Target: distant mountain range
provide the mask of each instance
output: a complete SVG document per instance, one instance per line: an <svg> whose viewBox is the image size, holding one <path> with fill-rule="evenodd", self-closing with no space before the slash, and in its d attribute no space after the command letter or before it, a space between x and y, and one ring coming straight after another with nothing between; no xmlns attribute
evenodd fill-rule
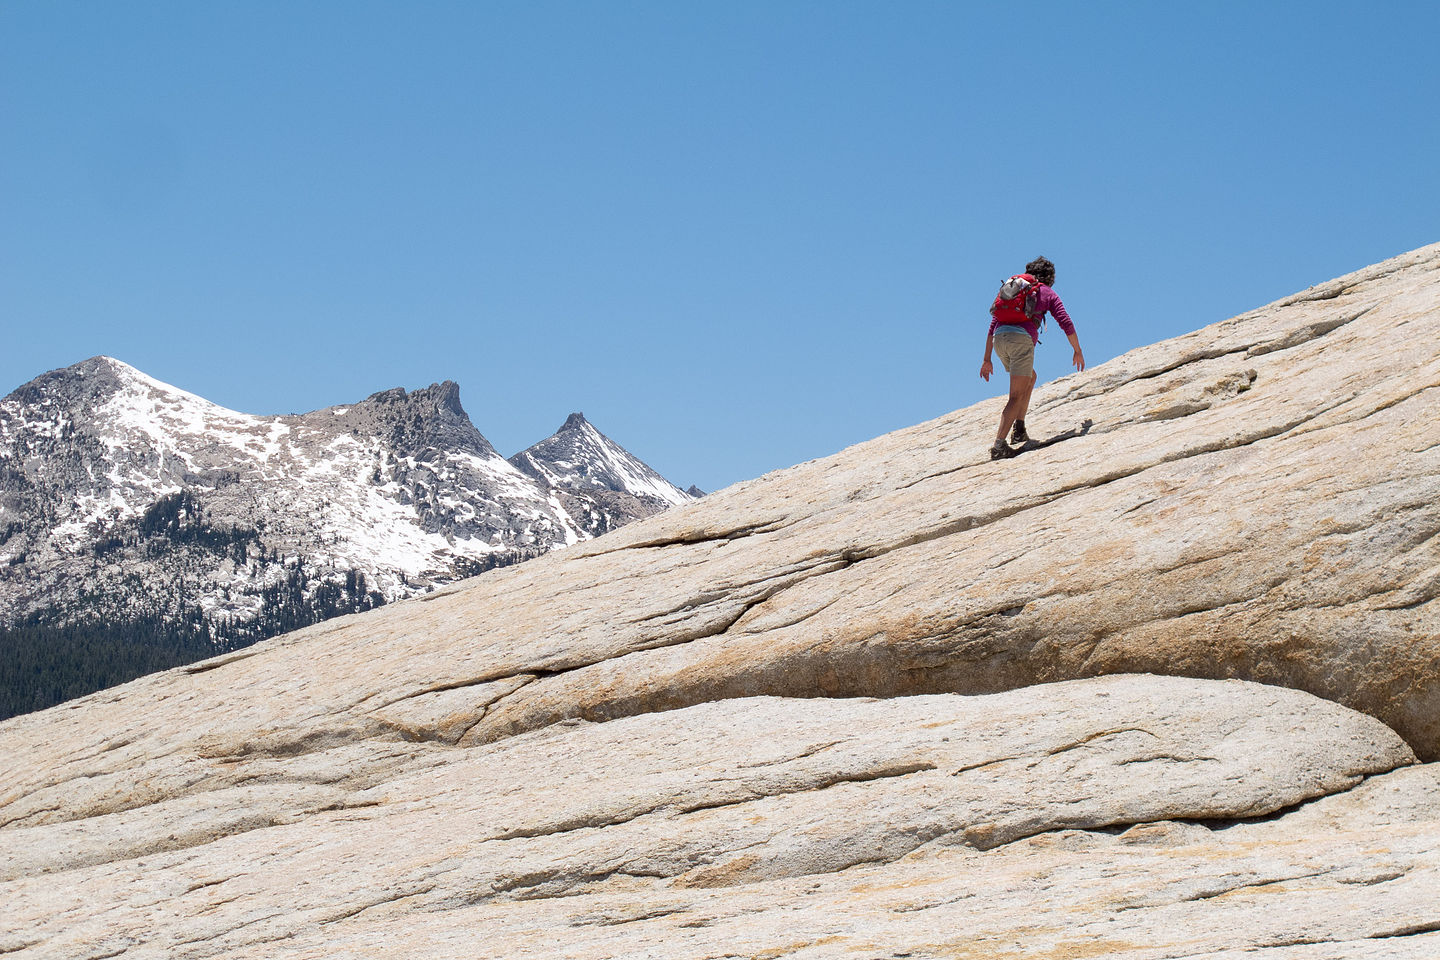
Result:
<svg viewBox="0 0 1440 960"><path fill-rule="evenodd" d="M420 390L390 389L356 403L290 416L253 416L229 410L154 379L115 359L98 357L40 376L0 400L0 624L6 638L113 653L127 643L153 646L161 636L201 656L244 645L298 626L428 591L435 586L602 534L627 522L694 499L699 490L682 491L575 413L552 436L506 460L467 418L455 382L445 381Z"/></svg>

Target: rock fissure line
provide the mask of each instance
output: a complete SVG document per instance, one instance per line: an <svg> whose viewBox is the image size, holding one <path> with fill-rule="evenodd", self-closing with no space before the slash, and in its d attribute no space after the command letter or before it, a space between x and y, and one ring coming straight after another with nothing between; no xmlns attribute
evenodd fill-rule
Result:
<svg viewBox="0 0 1440 960"><path fill-rule="evenodd" d="M1440 598L1440 586L1431 589L1417 600L1407 603L1392 605L1376 605L1370 609L1396 612L1414 610L1427 605Z"/></svg>
<svg viewBox="0 0 1440 960"><path fill-rule="evenodd" d="M130 946L128 945L112 952L96 954L86 960L111 960L111 958L120 956L129 951Z"/></svg>
<svg viewBox="0 0 1440 960"><path fill-rule="evenodd" d="M817 607L802 613L790 620L772 623L761 628L742 630L739 636L756 636L776 630L787 629L798 625L815 617L843 599L841 596L836 596Z"/></svg>
<svg viewBox="0 0 1440 960"><path fill-rule="evenodd" d="M1345 774L1345 783L1263 813L1214 817L1176 817L1168 818L1180 822L1190 822L1205 827L1216 834L1236 827L1270 823L1281 819L1325 798L1351 792L1375 777L1382 776L1407 767L1418 765L1417 761L1413 763L1402 763L1386 768Z"/></svg>
<svg viewBox="0 0 1440 960"><path fill-rule="evenodd" d="M246 938L240 946L245 947L253 947L268 944L280 943L294 938L295 934L291 932L268 934L256 936L252 935ZM186 944L197 943L217 939L215 935L198 941L190 940L182 942ZM223 952L220 956L226 956Z"/></svg>
<svg viewBox="0 0 1440 960"><path fill-rule="evenodd" d="M1327 290L1333 285L1338 286L1341 294L1359 289L1380 280L1408 271L1433 272L1440 270L1440 261L1423 259L1413 262L1402 262L1369 271L1357 271L1364 275L1349 280L1350 274L1315 286L1316 291ZM1266 306L1281 307L1299 303L1333 299L1340 294L1318 296L1304 292Z"/></svg>
<svg viewBox="0 0 1440 960"><path fill-rule="evenodd" d="M391 725L369 718L367 722L355 721L343 726L332 726L289 734L258 734L233 745L201 743L196 751L196 757L225 764L251 761L257 759L286 759L320 753L370 740L391 738L398 735Z"/></svg>
<svg viewBox="0 0 1440 960"><path fill-rule="evenodd" d="M1396 871L1382 874L1378 876L1361 879L1336 878L1338 882L1342 884L1361 886L1376 886L1409 876L1407 871Z"/></svg>
<svg viewBox="0 0 1440 960"><path fill-rule="evenodd" d="M1288 306L1303 303L1322 302L1339 298L1357 288L1359 284L1354 284L1347 286L1321 284L1314 293L1302 294L1288 298L1280 302L1278 306Z"/></svg>
<svg viewBox="0 0 1440 960"><path fill-rule="evenodd" d="M1378 414L1407 402L1433 390L1440 389L1440 383L1433 383L1422 386L1410 393L1386 400L1377 406L1350 417L1305 430L1295 429L1294 436L1302 436L1323 430L1336 429L1346 426L1352 426ZM1323 414L1339 408L1360 398L1356 396L1329 406L1317 412L1312 420Z"/></svg>
<svg viewBox="0 0 1440 960"><path fill-rule="evenodd" d="M854 561L846 556L846 550L837 554L828 554L806 561L799 562L758 579L706 592L690 599L680 605L664 611L646 615L630 622L634 624L648 623L689 612L737 598L751 588L773 585L783 589L802 583L816 576L842 569Z"/></svg>
<svg viewBox="0 0 1440 960"><path fill-rule="evenodd" d="M1410 452L1416 455L1427 453L1435 449L1440 446L1440 441L1415 450L1411 450Z"/></svg>
<svg viewBox="0 0 1440 960"><path fill-rule="evenodd" d="M62 762L66 765L81 764L114 751L141 741L148 735L145 734L138 734L119 740L108 740L95 749L83 753L67 756ZM0 802L8 803L13 801L5 800Z"/></svg>
<svg viewBox="0 0 1440 960"><path fill-rule="evenodd" d="M617 866L611 869L592 870L556 868L531 872L506 879L491 885L488 891L473 893L439 907L436 912L442 912L485 904L504 898L519 901L562 899L584 895L587 887L622 875L639 879L664 879L664 876L645 872L632 873ZM559 890L547 891L540 888L559 884Z"/></svg>
<svg viewBox="0 0 1440 960"><path fill-rule="evenodd" d="M1034 751L985 760L962 766L948 774L953 777L988 767L1020 760L1028 760L1037 763L1054 756L1087 746L1095 740L1124 733L1133 732L1146 734L1158 740L1159 736L1150 731L1140 727L1120 727L1091 734L1081 739L1045 749L1043 753ZM1121 761L1122 764L1131 761Z"/></svg>
<svg viewBox="0 0 1440 960"><path fill-rule="evenodd" d="M1141 733L1149 736L1157 740L1162 739L1151 731L1143 728L1130 726L1132 727L1121 727L1095 732L1075 741L1045 750L1045 756L1052 756L1086 746L1097 740L1114 736L1125 733Z"/></svg>
<svg viewBox="0 0 1440 960"><path fill-rule="evenodd" d="M372 707L365 707L365 713L375 713L406 701L437 693L447 692L468 687L481 685L506 679L515 679L526 674L520 673L498 678L487 678L483 675L456 680L433 685L390 699ZM366 701L361 701L357 708Z"/></svg>
<svg viewBox="0 0 1440 960"><path fill-rule="evenodd" d="M1233 885L1223 885L1188 896L1183 897L1177 902L1184 903L1218 898L1242 890L1254 890L1286 883L1330 875L1335 871L1327 869L1293 874L1269 879L1244 882Z"/></svg>
<svg viewBox="0 0 1440 960"><path fill-rule="evenodd" d="M25 827L27 821L40 817L48 813L59 812L65 808L59 805L46 807L32 811L21 816L0 820L0 829L7 829L13 827ZM17 803L36 793L48 789L52 786L60 786L73 780L91 778L82 776L69 778L53 785L47 784L15 799L12 803Z"/></svg>
<svg viewBox="0 0 1440 960"><path fill-rule="evenodd" d="M1349 938L1299 938L1283 940L1275 940L1256 945L1247 951L1256 953L1277 949L1287 949L1292 947L1331 944L1338 945L1360 943L1375 940L1395 939L1413 936L1423 936L1440 931L1440 921L1419 923L1398 928L1394 931ZM1213 956L1213 951L1204 954L1186 955L1198 958Z"/></svg>
<svg viewBox="0 0 1440 960"><path fill-rule="evenodd" d="M1188 365L1242 354L1247 358L1281 352L1307 344L1349 324L1378 308L1380 304L1373 304L1350 316L1315 322L1279 337L1238 348L1203 350L1152 370L1143 371L1118 382L1107 378L1096 384L1080 384L1060 396L1046 400L1035 406L1036 412L1046 412L1070 402L1101 396L1119 388L1163 376ZM1201 409L1210 409L1211 404Z"/></svg>
<svg viewBox="0 0 1440 960"><path fill-rule="evenodd" d="M673 801L663 802L656 806L607 818L575 817L542 827L509 831L487 838L484 842L540 838L587 829L602 829L621 825L654 815L679 816L752 803L771 798L818 791L845 784L870 782L907 776L936 769L936 765L928 761L910 761L881 767L875 770L856 773L841 773L812 782L770 792L747 791L748 795L690 803Z"/></svg>
<svg viewBox="0 0 1440 960"><path fill-rule="evenodd" d="M43 868L29 875L58 875L76 870L139 861L147 857L202 848L219 841L261 830L292 826L323 813L380 806L381 801L364 801L352 804L340 803L310 809L292 809L240 823L228 824L235 829L215 829L212 824L212 832L203 836L161 840L143 848L122 850L112 855L107 850L92 857L78 858L59 868ZM236 878L232 876L199 884L184 891L182 897L197 890L222 884ZM159 801L128 809L140 809L146 806L155 806L165 801Z"/></svg>
<svg viewBox="0 0 1440 960"><path fill-rule="evenodd" d="M423 896L434 891L438 887L438 883L432 883L427 886L373 900L329 918L320 920L320 925L325 926L345 921L376 907L419 896Z"/></svg>
<svg viewBox="0 0 1440 960"><path fill-rule="evenodd" d="M235 879L241 875L235 875L227 877L205 881L189 886L180 896L186 896L200 890L221 885Z"/></svg>
<svg viewBox="0 0 1440 960"><path fill-rule="evenodd" d="M1154 754L1124 759L1118 762L1119 767L1134 764L1164 761L1182 763L1220 762L1220 758L1201 755L1187 755L1176 753L1168 753L1158 752Z"/></svg>
<svg viewBox="0 0 1440 960"><path fill-rule="evenodd" d="M1351 316L1318 321L1278 338L1261 342L1250 347L1246 352L1247 357L1261 356L1296 348L1312 342L1359 319L1380 306L1372 303Z"/></svg>
<svg viewBox="0 0 1440 960"><path fill-rule="evenodd" d="M811 757L847 742L846 740L837 740L815 745L797 754L782 758L751 763L743 763L737 765L741 769L751 770L786 764L794 761Z"/></svg>
<svg viewBox="0 0 1440 960"><path fill-rule="evenodd" d="M1188 605L1169 613L1119 626L1112 630L1102 632L1095 639L1090 650L1081 661L1081 673L1087 676L1095 656L1109 640L1122 638L1132 631L1156 624L1177 621L1234 607L1241 607L1255 602L1256 596L1230 600L1219 600L1215 602L1197 605ZM1273 589L1273 583L1266 589Z"/></svg>
<svg viewBox="0 0 1440 960"><path fill-rule="evenodd" d="M501 702L524 689L541 678L537 675L532 675L513 690L494 699L485 705L477 718L452 737L436 738L452 746L459 744L469 733L483 722Z"/></svg>
<svg viewBox="0 0 1440 960"><path fill-rule="evenodd" d="M1050 410L1066 403L1101 396L1128 385L1158 378L1188 365L1245 353L1249 350L1250 346L1231 348L1216 348L1201 350L1155 368L1140 371L1123 379L1117 380L1111 378L1123 375L1121 370L1102 379L1097 383L1087 383L1083 381L1062 394L1034 406L1037 412Z"/></svg>
<svg viewBox="0 0 1440 960"><path fill-rule="evenodd" d="M948 775L955 777L974 770L983 769L987 767L1011 762L1022 759L1039 759L1034 753L1022 753L983 761L962 766L953 771Z"/></svg>
<svg viewBox="0 0 1440 960"><path fill-rule="evenodd" d="M588 922L572 922L572 926L596 925L601 926L617 926L667 917L688 912L691 908L686 906L667 908L660 908L641 914L629 917L607 918L598 919Z"/></svg>
<svg viewBox="0 0 1440 960"><path fill-rule="evenodd" d="M263 650L255 647L234 652L180 667L181 672L192 675L208 672L249 658L260 654Z"/></svg>
<svg viewBox="0 0 1440 960"><path fill-rule="evenodd" d="M442 742L459 743L504 701L513 697L534 682L577 672L594 667L615 663L629 656L708 639L724 635L750 611L774 597L810 579L844 569L852 564L841 559L807 568L805 575L784 580L738 602L739 608L720 619L695 629L682 631L631 647L616 655L607 655L562 668L529 670L524 673L497 676L481 683L496 682L530 676L524 684L492 700L484 709L483 715L452 740ZM513 731L506 735L518 735L536 727ZM819 611L812 611L804 619Z"/></svg>
<svg viewBox="0 0 1440 960"><path fill-rule="evenodd" d="M1311 804L1329 797L1352 791L1374 777L1381 776L1414 764L1400 764L1389 768L1348 776L1348 782L1320 792L1314 795L1260 814L1213 817L1168 815L1160 819L1121 818L1088 823L1078 820L1073 824L1059 823L983 846L965 835L964 840L977 849L987 851L1046 834L1073 830L1110 835L1135 827L1165 822L1194 823L1216 833L1235 827L1276 821Z"/></svg>
<svg viewBox="0 0 1440 960"><path fill-rule="evenodd" d="M268 922L285 916L284 911L275 911L234 925L226 929L217 931L207 936L188 939L184 942L195 944L210 942L235 933L245 928ZM289 938L290 933L278 936L262 937L247 941L245 945L251 945Z"/></svg>
<svg viewBox="0 0 1440 960"><path fill-rule="evenodd" d="M128 804L117 805L98 814L81 810L78 814L50 823L26 824L48 813L64 811L65 806L51 806L30 811L20 816L0 820L0 830L70 823L97 817L127 812L171 801L255 785L290 783L302 785L330 786L355 791L370 788L386 781L388 776L371 780L371 775L345 775L332 779L288 775L273 771L263 772L238 777L213 774L191 781L175 792L152 799L140 799ZM74 781L112 775L106 772L82 774L42 785L27 793L0 803L0 809L8 808L37 793L62 787ZM261 753L247 756L220 756L217 762L230 765L292 757L300 754L269 755ZM312 752L323 752L365 742L366 738L360 737L352 740L339 742ZM181 751L177 748L157 755L157 759L165 759ZM216 761L216 758L196 754L197 758Z"/></svg>
<svg viewBox="0 0 1440 960"><path fill-rule="evenodd" d="M657 539L628 544L605 550L588 553L587 556L598 556L628 550L639 550L717 542L729 542L755 536L776 532L792 525L797 521L783 518L753 523L714 533L702 532L698 531L674 537Z"/></svg>
<svg viewBox="0 0 1440 960"><path fill-rule="evenodd" d="M1292 613L1304 611L1334 611L1358 608L1367 611L1389 610L1393 611L1410 609L1421 606L1435 598L1433 593L1414 602L1407 601L1394 605L1374 602L1382 598L1399 594L1413 596L1416 590L1428 591L1440 586L1440 580L1424 584L1414 583L1377 592L1368 596L1353 595L1348 597L1308 600L1301 598L1283 602L1277 600L1272 608L1278 613ZM1243 602L1253 602L1284 586L1283 580L1262 595Z"/></svg>
<svg viewBox="0 0 1440 960"><path fill-rule="evenodd" d="M1391 939L1423 935L1440 932L1440 920L1419 923L1402 927L1390 932L1382 933L1363 938L1368 940L1385 939Z"/></svg>

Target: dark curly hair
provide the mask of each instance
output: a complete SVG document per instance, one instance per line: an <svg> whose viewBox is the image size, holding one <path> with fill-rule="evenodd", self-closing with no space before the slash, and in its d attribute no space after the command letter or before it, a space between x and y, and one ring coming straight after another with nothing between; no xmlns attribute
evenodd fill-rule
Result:
<svg viewBox="0 0 1440 960"><path fill-rule="evenodd" d="M1041 283L1047 286L1053 286L1055 278L1055 265L1045 257L1037 257L1026 265L1025 272L1033 276Z"/></svg>

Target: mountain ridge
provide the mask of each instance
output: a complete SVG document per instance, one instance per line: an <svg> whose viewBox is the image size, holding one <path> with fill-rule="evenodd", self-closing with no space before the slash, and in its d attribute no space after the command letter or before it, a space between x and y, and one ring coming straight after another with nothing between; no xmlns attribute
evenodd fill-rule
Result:
<svg viewBox="0 0 1440 960"><path fill-rule="evenodd" d="M99 356L39 376L0 399L0 628L85 628L94 634L113 621L126 635L178 629L220 652L330 616L372 608L477 573L571 545L689 498L608 438L587 453L598 463L627 458L648 474L633 492L622 482L596 489L558 477L541 484L501 456L465 413L457 383L447 380L411 391L398 387L308 413L264 416L239 413L154 379L120 360ZM652 495L656 486L675 493L667 500Z"/></svg>

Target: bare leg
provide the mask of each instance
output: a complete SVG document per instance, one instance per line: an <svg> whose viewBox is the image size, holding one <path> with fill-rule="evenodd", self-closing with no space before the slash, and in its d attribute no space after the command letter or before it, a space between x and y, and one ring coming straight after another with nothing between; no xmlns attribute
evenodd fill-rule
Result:
<svg viewBox="0 0 1440 960"><path fill-rule="evenodd" d="M1034 388L1038 381L1038 372L1032 371L1028 383L1023 389L1023 399L1018 413L1016 419L1023 420L1027 414Z"/></svg>
<svg viewBox="0 0 1440 960"><path fill-rule="evenodd" d="M997 443L1004 442L1014 422L1021 417L1028 406L1029 398L1035 383L1035 376L1018 378L1011 374L1009 397L1002 413L999 430L996 437Z"/></svg>

